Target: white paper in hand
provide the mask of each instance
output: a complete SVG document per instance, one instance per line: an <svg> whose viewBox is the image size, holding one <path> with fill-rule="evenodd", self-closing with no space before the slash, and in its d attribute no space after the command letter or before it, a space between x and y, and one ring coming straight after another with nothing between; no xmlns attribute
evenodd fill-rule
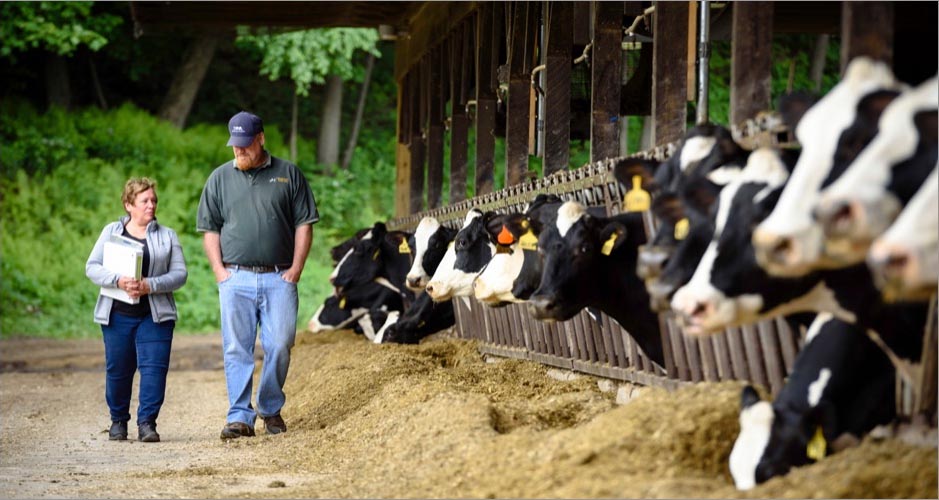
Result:
<svg viewBox="0 0 939 500"><path fill-rule="evenodd" d="M103 264L106 269L119 275L133 277L137 280L141 279L143 254L143 245L136 241L117 235L112 235L110 240L104 243L103 256ZM139 304L139 298L131 298L127 292L116 287L101 287L101 294L129 304Z"/></svg>

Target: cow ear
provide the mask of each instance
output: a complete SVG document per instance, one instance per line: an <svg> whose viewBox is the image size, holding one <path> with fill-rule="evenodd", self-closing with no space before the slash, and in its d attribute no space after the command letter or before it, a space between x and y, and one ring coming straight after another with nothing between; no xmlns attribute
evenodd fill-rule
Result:
<svg viewBox="0 0 939 500"><path fill-rule="evenodd" d="M706 178L699 177L690 180L682 189L682 198L688 207L702 214L708 214L719 196L722 186L718 185Z"/></svg>
<svg viewBox="0 0 939 500"><path fill-rule="evenodd" d="M754 387L750 385L746 385L742 390L741 395L741 401L740 406L742 411L743 410L761 401L761 399L759 395L756 391Z"/></svg>
<svg viewBox="0 0 939 500"><path fill-rule="evenodd" d="M494 212L486 212L483 219L486 230L491 237L492 241L496 241L497 236L499 235L502 229L505 216Z"/></svg>
<svg viewBox="0 0 939 500"><path fill-rule="evenodd" d="M733 138L733 137L729 130L722 126L718 126L715 132L715 136L717 139L717 145L722 155L726 158L742 154L744 150Z"/></svg>
<svg viewBox="0 0 939 500"><path fill-rule="evenodd" d="M388 244L396 248L398 253L407 254L412 253L412 247L411 242L413 241L411 233L409 233L398 231L392 231L394 232L387 233L384 238Z"/></svg>
<svg viewBox="0 0 939 500"><path fill-rule="evenodd" d="M381 222L376 222L372 229L372 238L376 240L380 240L384 238L387 233L387 228L385 224Z"/></svg>
<svg viewBox="0 0 939 500"><path fill-rule="evenodd" d="M653 200L652 209L653 213L660 219L668 224L673 225L679 220L686 217L686 213L684 205L682 201L675 193L667 192L659 195Z"/></svg>
<svg viewBox="0 0 939 500"><path fill-rule="evenodd" d="M784 123L790 131L794 132L806 111L812 107L818 99L814 96L804 92L797 92L780 96L777 102L777 108L782 117Z"/></svg>
<svg viewBox="0 0 939 500"><path fill-rule="evenodd" d="M627 235L627 228L622 224L615 221L611 221L604 226L600 233L600 241L602 242L601 253L608 256L617 250L625 242Z"/></svg>
<svg viewBox="0 0 939 500"><path fill-rule="evenodd" d="M861 98L857 105L857 114L872 124L876 124L885 109L900 93L894 90L878 90L867 94Z"/></svg>
<svg viewBox="0 0 939 500"><path fill-rule="evenodd" d="M659 165L659 161L639 158L628 158L619 161L614 167L613 172L614 178L623 185L626 189L630 189L634 184L633 180L636 176L640 177L642 190L651 191L658 188L655 183L655 174L656 170Z"/></svg>

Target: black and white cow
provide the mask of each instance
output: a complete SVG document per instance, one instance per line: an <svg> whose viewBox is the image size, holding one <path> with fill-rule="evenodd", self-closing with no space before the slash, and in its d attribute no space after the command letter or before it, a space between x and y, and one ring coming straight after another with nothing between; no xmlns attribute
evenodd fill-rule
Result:
<svg viewBox="0 0 939 500"><path fill-rule="evenodd" d="M342 295L344 290L371 283L377 280L385 280L389 288L396 289L401 296L406 307L414 298L414 293L405 287L405 278L411 263L410 233L400 231L388 231L383 223L379 222L361 238L357 241L336 267L330 277L330 282L336 287L337 295Z"/></svg>
<svg viewBox="0 0 939 500"><path fill-rule="evenodd" d="M880 113L898 93L901 87L886 64L863 57L857 57L848 65L843 79L804 114L795 130L795 134L803 149L792 176L771 214L754 230L752 238L760 264L772 274L782 276L797 276L806 274L813 269L833 265L824 259L821 227L812 219L812 210L817 202L820 188L836 179L873 137Z"/></svg>
<svg viewBox="0 0 939 500"><path fill-rule="evenodd" d="M490 241L490 233L498 234L502 226L501 216L492 212L484 213L477 209L472 209L467 214L462 227L445 253L436 271L426 287L426 291L434 301L439 302L447 300L455 296L471 296L473 292L473 282L495 253L497 246Z"/></svg>
<svg viewBox="0 0 939 500"><path fill-rule="evenodd" d="M844 265L856 264L864 260L871 242L889 226L936 165L937 157L937 110L939 106L939 79L934 78L902 93L885 108L878 122L876 135L840 177L821 192L814 214L825 234L824 250L827 257Z"/></svg>
<svg viewBox="0 0 939 500"><path fill-rule="evenodd" d="M331 294L312 316L306 330L312 333L317 333L350 327L356 333L365 335L368 339L373 339L379 330L385 323L391 313L385 308L381 307L371 308L351 308L346 305L343 298ZM397 310L392 313L398 314Z"/></svg>
<svg viewBox="0 0 939 500"><path fill-rule="evenodd" d="M918 360L922 346L921 337L926 311L924 305L887 305L882 300L867 266L862 264L840 269L824 270L793 278L772 276L758 265L751 240L752 228L771 211L783 189L787 171L785 164L773 150L765 149L754 151L740 179L722 189L718 203L714 235L689 282L675 293L671 305L685 326L685 333L695 335L717 332L727 327L750 323L775 316L810 311L831 313L839 319L875 330L899 357Z"/></svg>
<svg viewBox="0 0 939 500"><path fill-rule="evenodd" d="M434 217L424 217L420 221L414 234L414 261L406 277L407 287L417 292L423 292L430 279L430 276L434 273L447 249L449 244L455 237L457 230L442 225Z"/></svg>
<svg viewBox="0 0 939 500"><path fill-rule="evenodd" d="M877 284L883 291L886 300L920 301L929 299L936 292L939 281L939 163L890 227L872 244L866 260L873 273Z"/></svg>
<svg viewBox="0 0 939 500"><path fill-rule="evenodd" d="M741 395L740 431L729 459L729 467L737 489L748 490L773 477L787 474L791 468L811 463L837 450L845 435L860 439L878 425L886 424L895 419L895 370L884 352L856 326L834 319L828 314L820 314L809 329L805 345L799 352L785 386L773 402L762 401L751 386L745 387Z"/></svg>
<svg viewBox="0 0 939 500"><path fill-rule="evenodd" d="M594 307L606 313L628 331L648 357L664 367L664 355L658 320L648 307L649 297L635 271L639 245L646 241L642 215L638 213L623 214L608 218L590 216L582 204L570 201L563 204L558 210L556 223L543 228L539 236L538 247L543 256L544 267L540 284L529 300L529 312L535 319L562 321L568 320L585 307Z"/></svg>

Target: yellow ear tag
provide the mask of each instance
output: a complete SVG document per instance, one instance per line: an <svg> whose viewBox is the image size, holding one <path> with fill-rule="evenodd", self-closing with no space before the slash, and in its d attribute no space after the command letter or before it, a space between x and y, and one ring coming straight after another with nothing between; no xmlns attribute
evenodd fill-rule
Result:
<svg viewBox="0 0 939 500"><path fill-rule="evenodd" d="M411 253L411 250L407 241L407 239L403 239L400 244L398 248L399 253L406 254Z"/></svg>
<svg viewBox="0 0 939 500"><path fill-rule="evenodd" d="M627 212L631 212L646 211L650 209L651 203L651 195L641 187L642 181L642 177L638 175L634 175L632 178L632 188L626 194L624 198L624 207Z"/></svg>
<svg viewBox="0 0 939 500"><path fill-rule="evenodd" d="M380 249L377 249L373 255L372 258L373 261L378 259L380 253Z"/></svg>
<svg viewBox="0 0 939 500"><path fill-rule="evenodd" d="M614 245L619 233L613 232L610 236L608 240L606 240L601 249L601 254L608 256L611 254Z"/></svg>
<svg viewBox="0 0 939 500"><path fill-rule="evenodd" d="M339 302L339 308L344 310L346 302L346 298L344 297L342 297Z"/></svg>
<svg viewBox="0 0 939 500"><path fill-rule="evenodd" d="M826 451L826 442L822 432L822 428L818 426L814 435L807 445L806 452L807 457L817 461L825 457Z"/></svg>
<svg viewBox="0 0 939 500"><path fill-rule="evenodd" d="M689 222L687 218L683 218L676 222L674 229L674 236L675 240L682 240L686 238L688 234L689 230Z"/></svg>
<svg viewBox="0 0 939 500"><path fill-rule="evenodd" d="M518 241L519 243L519 247L524 250L537 250L538 239L534 235L530 228L526 233L521 236Z"/></svg>

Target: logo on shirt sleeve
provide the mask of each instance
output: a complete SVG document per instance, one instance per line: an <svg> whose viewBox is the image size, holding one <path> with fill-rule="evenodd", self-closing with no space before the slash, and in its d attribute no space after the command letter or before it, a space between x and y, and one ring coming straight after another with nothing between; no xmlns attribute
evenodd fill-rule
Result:
<svg viewBox="0 0 939 500"><path fill-rule="evenodd" d="M270 178L269 183L276 183L274 182L290 184L289 183L289 179L285 177L272 177L274 178Z"/></svg>

